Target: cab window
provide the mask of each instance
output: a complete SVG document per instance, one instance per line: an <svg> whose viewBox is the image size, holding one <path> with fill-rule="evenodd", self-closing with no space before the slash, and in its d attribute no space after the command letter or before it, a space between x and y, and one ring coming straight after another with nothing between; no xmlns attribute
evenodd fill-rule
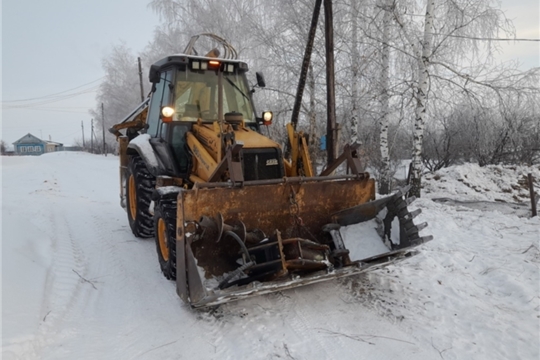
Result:
<svg viewBox="0 0 540 360"><path fill-rule="evenodd" d="M218 76L214 70L200 71L196 71L188 69L178 71L175 86L175 98L174 102L175 112L173 116L173 120L178 121L195 121L199 118L206 120L212 121L217 119L218 107ZM245 121L250 122L256 121L249 97L249 90L246 83L245 76L233 73L223 73L223 112L226 113L234 111L242 113Z"/></svg>
<svg viewBox="0 0 540 360"><path fill-rule="evenodd" d="M159 131L160 115L161 108L164 106L170 105L171 87L173 73L172 69L161 73L160 78L160 82L155 85L155 90L152 95L152 98L148 112L147 120L148 128L147 133L151 135L152 137L156 137Z"/></svg>

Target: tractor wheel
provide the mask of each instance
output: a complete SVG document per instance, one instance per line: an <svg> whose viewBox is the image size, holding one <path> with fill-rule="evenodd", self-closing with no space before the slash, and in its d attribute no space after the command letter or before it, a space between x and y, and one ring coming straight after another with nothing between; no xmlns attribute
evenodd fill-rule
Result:
<svg viewBox="0 0 540 360"><path fill-rule="evenodd" d="M155 187L155 178L148 170L144 162L140 156L131 156L129 162L126 175L127 212L129 223L133 233L137 237L146 238L154 236L153 218L149 211L152 193Z"/></svg>
<svg viewBox="0 0 540 360"><path fill-rule="evenodd" d="M155 234L156 246L161 270L166 278L174 280L176 277L176 199L161 199L156 205L154 213Z"/></svg>

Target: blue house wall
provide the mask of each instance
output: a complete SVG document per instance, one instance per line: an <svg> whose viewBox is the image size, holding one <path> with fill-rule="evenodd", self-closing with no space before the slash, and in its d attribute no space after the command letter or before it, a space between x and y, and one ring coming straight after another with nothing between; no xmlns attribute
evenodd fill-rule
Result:
<svg viewBox="0 0 540 360"><path fill-rule="evenodd" d="M17 154L24 155L40 155L44 153L45 151L44 144L42 143L25 143L23 144L17 144L15 147L15 151Z"/></svg>

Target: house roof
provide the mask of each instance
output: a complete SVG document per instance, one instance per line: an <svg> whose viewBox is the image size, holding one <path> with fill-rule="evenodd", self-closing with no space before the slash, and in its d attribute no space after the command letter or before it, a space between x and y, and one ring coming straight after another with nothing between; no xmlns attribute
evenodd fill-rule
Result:
<svg viewBox="0 0 540 360"><path fill-rule="evenodd" d="M29 133L28 134L24 136L18 140L12 143L14 145L22 144L35 143L45 143L44 141Z"/></svg>
<svg viewBox="0 0 540 360"><path fill-rule="evenodd" d="M58 142L43 140L40 139L33 135L29 133L28 134L24 136L18 140L12 143L13 145L24 144L33 144L37 143L46 144L50 144L58 146L63 146L63 144Z"/></svg>

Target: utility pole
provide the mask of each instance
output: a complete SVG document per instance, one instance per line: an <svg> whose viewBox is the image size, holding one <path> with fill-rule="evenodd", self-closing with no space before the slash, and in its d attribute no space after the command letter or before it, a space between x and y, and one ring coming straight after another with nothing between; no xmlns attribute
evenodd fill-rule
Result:
<svg viewBox="0 0 540 360"><path fill-rule="evenodd" d="M105 126L104 109L104 105L102 102L101 106L102 114L102 129L103 147L103 154L107 155L106 152L105 134Z"/></svg>
<svg viewBox="0 0 540 360"><path fill-rule="evenodd" d="M94 132L93 119L91 119L91 152L93 155L94 151L94 146L93 142L94 138Z"/></svg>
<svg viewBox="0 0 540 360"><path fill-rule="evenodd" d="M82 133L83 149L84 151L85 147L85 143L84 130L84 125L83 121L81 121Z"/></svg>
<svg viewBox="0 0 540 360"><path fill-rule="evenodd" d="M296 131L302 100L304 90L307 76L310 64L311 55L313 50L313 46L319 17L322 0L316 0L312 16L312 18L306 46L303 59L295 100L292 112L291 123L295 131ZM289 158L291 151L291 144L287 140L285 148L285 157Z"/></svg>
<svg viewBox="0 0 540 360"><path fill-rule="evenodd" d="M332 0L324 0L325 28L326 67L327 95L327 164L330 165L336 159L337 141L337 131L335 105L335 87L334 64L334 50L333 27L333 19Z"/></svg>
<svg viewBox="0 0 540 360"><path fill-rule="evenodd" d="M298 83L295 101L292 113L291 122L295 131L297 126L302 100L303 94L310 62L317 26L320 10L322 0L316 0L311 22L310 29L308 35L308 39L304 54L300 75L300 78Z"/></svg>
<svg viewBox="0 0 540 360"><path fill-rule="evenodd" d="M140 85L141 97L141 101L144 102L144 92L143 85L142 70L141 61L140 57L138 57L138 61L139 75Z"/></svg>

